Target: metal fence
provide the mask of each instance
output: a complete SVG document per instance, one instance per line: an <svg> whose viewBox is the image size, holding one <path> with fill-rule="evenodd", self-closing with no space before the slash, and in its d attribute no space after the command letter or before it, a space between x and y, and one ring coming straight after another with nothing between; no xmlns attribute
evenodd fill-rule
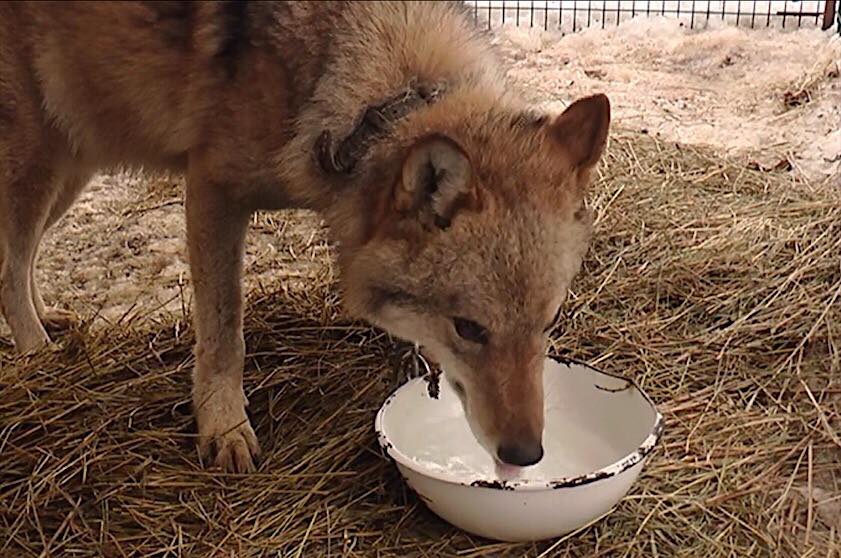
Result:
<svg viewBox="0 0 841 558"><path fill-rule="evenodd" d="M596 26L603 28L621 23L635 17L660 16L678 19L690 28L703 27L712 20L720 20L726 23L742 27L771 27L785 29L809 27L827 29L834 25L838 1L833 0L817 1L768 1L754 0L706 1L698 0L686 1L606 0L510 1L474 0L466 2L472 7L475 19L489 28L504 25L536 27L568 33ZM837 23L841 32L841 18Z"/></svg>

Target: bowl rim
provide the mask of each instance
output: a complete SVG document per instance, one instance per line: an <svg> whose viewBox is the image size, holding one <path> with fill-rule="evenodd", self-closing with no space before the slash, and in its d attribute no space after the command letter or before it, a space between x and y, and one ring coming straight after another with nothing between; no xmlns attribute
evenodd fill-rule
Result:
<svg viewBox="0 0 841 558"><path fill-rule="evenodd" d="M478 479L470 482L455 479L437 470L429 468L407 456L396 448L388 439L383 430L384 413L399 391L414 382L424 381L424 377L416 377L404 383L393 391L384 402L377 413L374 424L380 449L387 456L398 464L427 477L454 485L506 490L528 491L549 490L578 487L617 476L640 463L657 447L664 430L664 418L646 392L632 379L616 374L605 372L583 361L557 355L547 354L546 357L566 366L577 365L598 373L625 381L641 395L655 413L654 423L648 435L636 449L620 459L597 470L581 475L566 477L550 480L522 480L518 481Z"/></svg>

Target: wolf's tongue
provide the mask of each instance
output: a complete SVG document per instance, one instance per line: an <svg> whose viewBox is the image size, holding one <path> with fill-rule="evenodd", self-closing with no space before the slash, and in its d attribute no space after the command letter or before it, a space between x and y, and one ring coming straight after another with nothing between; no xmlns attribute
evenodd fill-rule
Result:
<svg viewBox="0 0 841 558"><path fill-rule="evenodd" d="M518 466L511 465L505 464L495 460L495 472L497 477L501 480L512 480L518 477L520 473L522 468Z"/></svg>

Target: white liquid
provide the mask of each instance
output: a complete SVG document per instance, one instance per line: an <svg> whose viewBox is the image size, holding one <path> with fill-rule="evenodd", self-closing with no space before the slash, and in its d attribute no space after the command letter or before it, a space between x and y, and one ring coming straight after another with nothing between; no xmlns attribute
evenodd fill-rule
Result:
<svg viewBox="0 0 841 558"><path fill-rule="evenodd" d="M408 427L406 434L412 441L412 453L400 448L426 469L440 472L466 481L500 479L494 460L475 440L465 420L458 415L420 421ZM607 444L594 433L577 424L568 422L561 424L547 424L544 434L544 458L536 465L520 469L516 480L549 481L586 474L609 465L619 457Z"/></svg>

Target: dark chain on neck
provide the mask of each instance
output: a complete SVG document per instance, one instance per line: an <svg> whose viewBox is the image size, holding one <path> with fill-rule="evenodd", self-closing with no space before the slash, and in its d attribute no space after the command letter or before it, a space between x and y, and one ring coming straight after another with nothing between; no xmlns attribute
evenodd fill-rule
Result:
<svg viewBox="0 0 841 558"><path fill-rule="evenodd" d="M421 84L408 87L397 95L379 104L367 107L349 134L338 142L334 140L333 133L329 130L324 130L316 141L314 149L317 162L322 171L331 175L346 175L351 173L373 144L391 133L396 123L412 112L424 106L431 105L437 101L444 90L443 85L430 86Z"/></svg>
<svg viewBox="0 0 841 558"><path fill-rule="evenodd" d="M395 342L392 348L392 358L393 380L395 387L414 378L423 377L427 383L428 393L431 398L437 399L440 392L439 378L442 372L437 365L428 361L422 354L418 345Z"/></svg>

